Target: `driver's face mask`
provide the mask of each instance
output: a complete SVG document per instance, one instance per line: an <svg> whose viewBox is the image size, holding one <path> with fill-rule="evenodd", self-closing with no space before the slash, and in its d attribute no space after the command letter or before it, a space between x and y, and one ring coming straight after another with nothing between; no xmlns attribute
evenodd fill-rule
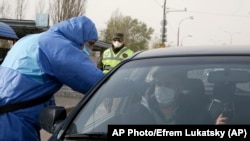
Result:
<svg viewBox="0 0 250 141"><path fill-rule="evenodd" d="M174 102L175 98L175 90L172 89L165 86L156 86L155 89L155 96L158 103L164 106L166 106L170 105Z"/></svg>

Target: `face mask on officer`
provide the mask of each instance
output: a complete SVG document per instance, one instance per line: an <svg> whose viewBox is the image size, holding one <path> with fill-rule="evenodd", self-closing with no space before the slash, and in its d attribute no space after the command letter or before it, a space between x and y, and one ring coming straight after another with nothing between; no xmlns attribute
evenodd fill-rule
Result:
<svg viewBox="0 0 250 141"><path fill-rule="evenodd" d="M87 56L91 56L89 55L93 52L92 51L85 43L84 46L82 50Z"/></svg>
<svg viewBox="0 0 250 141"><path fill-rule="evenodd" d="M82 50L87 56L91 56L90 55L92 52L93 47L94 49L94 45L96 41L92 40L89 41L84 43L83 46Z"/></svg>
<svg viewBox="0 0 250 141"><path fill-rule="evenodd" d="M116 48L120 48L122 45L122 41L119 39L114 39L112 42L113 46Z"/></svg>

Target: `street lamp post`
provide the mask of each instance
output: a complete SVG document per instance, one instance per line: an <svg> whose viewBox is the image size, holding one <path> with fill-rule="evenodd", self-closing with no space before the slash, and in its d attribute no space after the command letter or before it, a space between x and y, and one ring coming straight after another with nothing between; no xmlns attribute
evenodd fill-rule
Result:
<svg viewBox="0 0 250 141"><path fill-rule="evenodd" d="M180 46L184 45L183 44L183 42L184 38L188 37L192 37L192 35L187 35L183 37L182 38Z"/></svg>
<svg viewBox="0 0 250 141"><path fill-rule="evenodd" d="M232 45L232 39L233 33L227 31L223 31L228 34L229 34L230 38L230 45Z"/></svg>
<svg viewBox="0 0 250 141"><path fill-rule="evenodd" d="M228 34L229 34L230 38L230 45L232 45L233 37L234 34L239 34L239 32L235 32L223 31Z"/></svg>
<svg viewBox="0 0 250 141"><path fill-rule="evenodd" d="M178 26L177 37L177 46L179 46L180 30L180 26L182 22L188 19L194 19L194 17L192 16L185 18L180 21Z"/></svg>

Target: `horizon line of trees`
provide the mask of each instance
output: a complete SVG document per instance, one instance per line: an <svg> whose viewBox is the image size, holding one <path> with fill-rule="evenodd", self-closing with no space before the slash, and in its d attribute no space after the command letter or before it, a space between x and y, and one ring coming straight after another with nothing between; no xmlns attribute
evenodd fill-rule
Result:
<svg viewBox="0 0 250 141"><path fill-rule="evenodd" d="M124 16L118 9L113 12L111 17L108 21L105 28L101 30L99 35L101 40L105 42L111 43L112 37L114 33L119 32L124 33L126 46L130 48L134 51L145 50L150 49L149 44L152 39L152 36L154 32L153 28L149 27L143 22L129 16ZM47 6L44 0L38 0L37 4L35 5L36 9L36 13L49 13L50 25L53 25L57 23L76 16L85 15L87 9L86 8L87 0L58 0L48 1ZM11 0L16 1L14 6L10 6L10 0L1 0L0 5L0 17L4 18L13 17L20 20L24 18L26 13L25 12L28 5L28 0ZM159 38L155 37L151 46L151 48L159 48L161 43ZM14 13L9 12L14 10ZM11 10L11 8L15 8Z"/></svg>

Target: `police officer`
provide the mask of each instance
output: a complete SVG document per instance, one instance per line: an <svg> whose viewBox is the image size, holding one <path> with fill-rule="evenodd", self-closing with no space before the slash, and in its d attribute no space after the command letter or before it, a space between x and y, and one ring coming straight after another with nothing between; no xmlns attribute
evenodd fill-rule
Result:
<svg viewBox="0 0 250 141"><path fill-rule="evenodd" d="M125 46L124 38L124 34L122 33L115 33L112 39L112 47L105 50L102 55L99 61L98 66L105 74L107 73L114 67L121 62L121 61L134 53L133 51ZM108 98L107 100L106 98L104 105L107 111L107 112L111 112L113 103L113 99L112 98Z"/></svg>
<svg viewBox="0 0 250 141"><path fill-rule="evenodd" d="M134 53L133 51L125 46L124 35L123 33L115 33L112 39L112 48L109 48L104 51L102 57L99 62L98 67L105 73L109 72L110 70L122 61L122 60L131 55Z"/></svg>

